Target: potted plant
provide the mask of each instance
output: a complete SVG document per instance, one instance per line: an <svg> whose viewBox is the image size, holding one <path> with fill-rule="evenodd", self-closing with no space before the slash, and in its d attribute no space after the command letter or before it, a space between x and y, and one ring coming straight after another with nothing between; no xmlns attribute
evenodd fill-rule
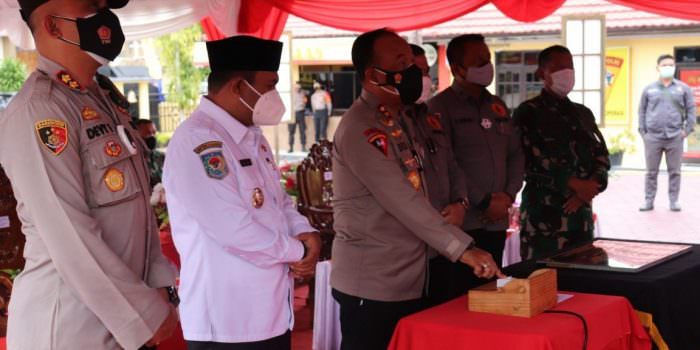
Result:
<svg viewBox="0 0 700 350"><path fill-rule="evenodd" d="M624 130L611 137L607 142L611 166L620 166L622 162L623 158L625 152L635 152L636 150L634 135L628 130Z"/></svg>

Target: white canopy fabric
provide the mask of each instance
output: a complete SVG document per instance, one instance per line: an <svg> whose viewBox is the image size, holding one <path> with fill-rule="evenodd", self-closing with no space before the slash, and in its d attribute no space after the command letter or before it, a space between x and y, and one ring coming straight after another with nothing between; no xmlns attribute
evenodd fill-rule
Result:
<svg viewBox="0 0 700 350"><path fill-rule="evenodd" d="M131 0L127 6L116 11L120 18L127 40L135 40L158 36L177 31L198 22L209 15L221 31L228 36L236 34L240 4L241 0ZM16 0L0 0L0 36L4 35L9 37L14 44L24 49L34 49L32 35L19 14L19 6Z"/></svg>

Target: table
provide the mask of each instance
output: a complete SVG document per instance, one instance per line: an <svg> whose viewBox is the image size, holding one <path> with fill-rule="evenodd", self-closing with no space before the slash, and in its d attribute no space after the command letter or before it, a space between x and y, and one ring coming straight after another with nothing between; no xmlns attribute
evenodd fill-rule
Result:
<svg viewBox="0 0 700 350"><path fill-rule="evenodd" d="M340 321L340 309L339 305L333 298L331 294L332 289L330 285L331 262L327 260L318 263L316 267L315 284L313 335L312 350L335 350L340 349L341 338Z"/></svg>
<svg viewBox="0 0 700 350"><path fill-rule="evenodd" d="M558 288L562 290L623 296L629 300L635 309L652 314L653 320L670 349L677 350L700 350L700 323L698 319L700 312L700 246L695 245L690 252L662 264L636 274L569 269L558 269ZM534 261L527 261L504 268L504 273L517 277L524 277L539 267Z"/></svg>
<svg viewBox="0 0 700 350"><path fill-rule="evenodd" d="M473 312L468 311L466 296L404 318L398 323L389 350L473 349L506 350L518 349L527 350L571 350L582 349L583 341L583 327L581 321L572 315L552 314L544 313L531 318L525 318ZM650 340L628 301L623 297L575 293L573 297L556 306L553 310L562 310L573 311L581 315L588 321L588 350L620 350L627 349L632 350L651 349Z"/></svg>

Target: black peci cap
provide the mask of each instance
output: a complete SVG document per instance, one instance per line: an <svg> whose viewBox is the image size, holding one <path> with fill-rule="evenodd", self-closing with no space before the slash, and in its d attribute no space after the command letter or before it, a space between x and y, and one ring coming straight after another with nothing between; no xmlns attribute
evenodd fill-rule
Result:
<svg viewBox="0 0 700 350"><path fill-rule="evenodd" d="M207 49L210 67L212 72L237 71L270 71L277 72L279 68L283 44L281 42L273 40L265 40L250 36L234 36L225 39L207 42Z"/></svg>
<svg viewBox="0 0 700 350"><path fill-rule="evenodd" d="M20 12L23 19L27 22L32 12L40 6L46 3L51 0L18 0L20 7ZM109 8L116 9L126 6L129 0L107 0L107 5Z"/></svg>

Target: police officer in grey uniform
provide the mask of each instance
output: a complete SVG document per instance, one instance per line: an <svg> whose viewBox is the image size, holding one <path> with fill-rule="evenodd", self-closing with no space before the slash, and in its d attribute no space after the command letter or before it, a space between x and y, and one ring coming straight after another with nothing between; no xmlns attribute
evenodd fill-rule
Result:
<svg viewBox="0 0 700 350"><path fill-rule="evenodd" d="M48 349L138 349L144 345L154 346L168 337L177 326L177 311L168 301L168 293L165 288L174 284L174 269L161 254L155 217L149 205L150 190L144 154L145 146L129 123L126 101L107 78L96 74L96 68L119 55L124 39L117 16L97 1L59 0L21 0L21 13L32 29L40 56L38 65L0 120L0 161L11 179L26 240L24 270L16 279L9 311L8 346L11 350ZM123 6L126 2L108 1L110 7Z"/></svg>
<svg viewBox="0 0 700 350"><path fill-rule="evenodd" d="M334 227L336 234L334 242L331 281L334 298L339 302L343 349L386 349L396 324L401 317L421 309L426 286L426 269L429 245L452 261L460 261L470 266L479 277L490 278L501 273L489 254L471 245L472 239L442 217L431 205L426 195L426 184L423 169L425 165L412 137L410 127L401 121L412 109L421 92L421 72L413 64L413 57L407 42L392 31L381 29L360 35L352 46L353 63L362 82L363 92L344 116L335 134L333 156L334 182Z"/></svg>
<svg viewBox="0 0 700 350"><path fill-rule="evenodd" d="M507 107L499 98L489 93L485 87L492 83L494 71L490 59L490 53L483 36L476 34L458 36L449 42L447 53L454 79L453 85L428 101L429 111L441 115L442 124L453 148L457 160L465 175L469 201L471 205L464 220L463 229L475 239L477 246L489 252L500 266L504 249L509 209L522 185L524 173L524 156L519 140L519 134L510 117ZM451 270L442 273L449 274L450 285L444 298L449 299L463 294L476 282L470 279L471 272L458 265L453 265Z"/></svg>
<svg viewBox="0 0 700 350"><path fill-rule="evenodd" d="M661 156L665 153L669 180L669 190L670 210L675 211L681 211L681 207L678 202L681 178L681 164L683 149L683 139L694 131L696 119L696 105L692 90L683 82L674 78L675 72L675 61L672 55L661 55L657 61L657 70L660 76L659 80L647 86L642 95L638 112L639 116L639 131L644 139L647 171L645 185L645 202L639 211L648 211L653 210L657 187L657 180Z"/></svg>

